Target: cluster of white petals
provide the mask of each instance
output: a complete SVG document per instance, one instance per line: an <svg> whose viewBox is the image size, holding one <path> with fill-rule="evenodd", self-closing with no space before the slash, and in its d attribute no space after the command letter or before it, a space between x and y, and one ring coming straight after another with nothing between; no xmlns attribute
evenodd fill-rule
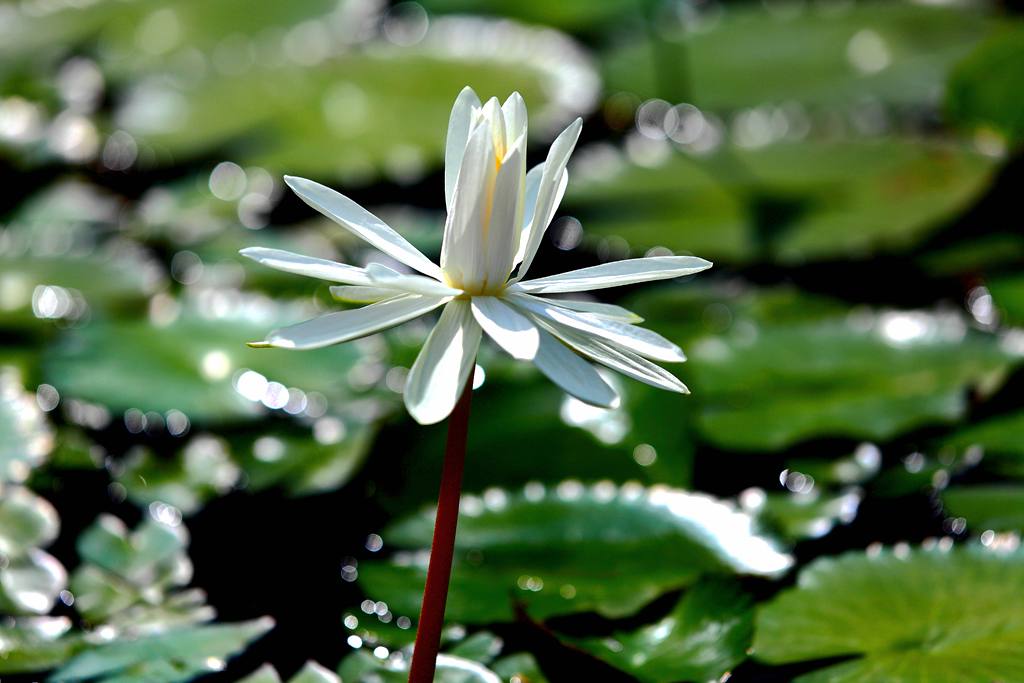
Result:
<svg viewBox="0 0 1024 683"><path fill-rule="evenodd" d="M310 349L345 342L390 328L443 307L440 317L408 375L403 397L409 412L421 424L442 421L454 407L473 369L483 331L511 357L531 362L566 392L591 405L614 407L619 397L588 360L654 386L683 393L687 389L677 378L651 361L679 362L686 359L678 346L656 333L636 326L640 317L616 305L542 296L579 292L689 275L710 268L711 262L692 256L661 256L618 261L531 280L524 280L569 182L566 166L580 133L581 122L578 118L555 139L544 162L526 171L527 112L522 96L514 92L502 105L494 98L483 105L469 87L456 98L448 129L445 159L445 190L447 213L440 266L434 263L388 225L346 197L314 181L286 176L287 185L305 202L415 272L400 272L378 263L361 268L274 249L248 248L240 253L272 268L339 283L330 290L340 300L369 304L361 308L334 312L276 331L254 346Z"/></svg>

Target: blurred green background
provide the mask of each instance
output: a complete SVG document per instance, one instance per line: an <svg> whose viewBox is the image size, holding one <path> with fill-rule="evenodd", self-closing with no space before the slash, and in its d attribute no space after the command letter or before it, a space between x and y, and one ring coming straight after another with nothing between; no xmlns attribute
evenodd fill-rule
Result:
<svg viewBox="0 0 1024 683"><path fill-rule="evenodd" d="M567 195L534 267L538 275L644 254L698 254L716 265L698 278L607 293L688 351L690 362L673 369L694 391L684 398L616 377L624 405L603 411L566 397L532 370L485 346L474 404L462 521L439 680L454 683L597 681L1024 682L1024 447L1024 245L1019 204L1024 171L1024 27L1021 3L879 0L562 0L312 0L284 3L231 0L24 0L0 3L0 674L4 681L337 681L402 681L415 628L445 428L416 426L400 407L403 378L430 326L425 320L352 344L304 353L246 348L271 328L335 307L325 284L257 267L236 255L242 246L269 246L360 264L381 258L284 191L283 173L315 178L368 206L430 255L441 247L444 130L454 96L468 83L483 97L521 91L531 112L531 165L569 120L585 117Z"/></svg>

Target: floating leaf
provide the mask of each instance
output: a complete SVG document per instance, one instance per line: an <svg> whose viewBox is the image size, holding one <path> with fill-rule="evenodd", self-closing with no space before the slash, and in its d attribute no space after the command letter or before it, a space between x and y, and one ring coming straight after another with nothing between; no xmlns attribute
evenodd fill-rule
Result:
<svg viewBox="0 0 1024 683"><path fill-rule="evenodd" d="M240 468L230 459L222 442L214 437L201 436L192 440L174 460L159 459L148 449L136 449L130 454L119 479L126 489L130 499L141 505L163 503L171 505L187 515L198 511L207 499L224 494L236 484L240 475Z"/></svg>
<svg viewBox="0 0 1024 683"><path fill-rule="evenodd" d="M522 603L533 618L591 610L610 616L628 615L666 590L685 586L710 573L780 574L790 566L791 559L754 531L751 517L712 497L660 487L646 489L636 484L617 487L609 482L588 487L568 480L550 491L540 484L527 485L522 493L491 488L480 497L464 496L452 583L446 614L449 619L470 622L511 620L515 603ZM369 595L385 601L393 612L415 614L421 599L434 512L426 512L398 521L382 534L389 547L425 549L400 552L388 560L361 563L358 576ZM615 581L608 581L613 568Z"/></svg>
<svg viewBox="0 0 1024 683"><path fill-rule="evenodd" d="M668 159L649 168L621 163L612 172L597 167L608 162L595 158L592 179L576 183L568 195L589 234L623 237L631 247L643 249L656 246L742 263L757 257L792 264L808 260L862 258L878 252L902 251L916 244L945 221L968 206L988 184L994 167L993 159L958 145L891 138L869 140L780 142L755 149L733 148L702 158L667 151Z"/></svg>
<svg viewBox="0 0 1024 683"><path fill-rule="evenodd" d="M345 683L402 683L408 680L409 662L408 657L380 659L363 650L358 650L350 655L342 662L339 672ZM449 654L438 654L436 662L435 683L502 683L502 679L479 663Z"/></svg>
<svg viewBox="0 0 1024 683"><path fill-rule="evenodd" d="M571 641L576 645L645 683L669 683L682 680L702 681L715 680L744 660L753 635L753 612L751 599L732 580L710 579L699 582L689 589L671 613L658 622L631 632L618 632L608 637Z"/></svg>
<svg viewBox="0 0 1024 683"><path fill-rule="evenodd" d="M1024 31L1019 24L1004 29L982 43L953 69L946 90L946 113L955 123L984 132L995 133L1014 144L1019 144L1024 138L1024 109L1018 96L1024 86Z"/></svg>
<svg viewBox="0 0 1024 683"><path fill-rule="evenodd" d="M797 587L786 590L759 611L753 655L766 663L783 664L843 656L856 657L796 678L801 683L845 683L885 681L895 683L926 680L932 683L989 683L994 680L1015 680L1024 676L1024 660L1018 655L1024 645L1024 553L992 553L977 546L944 552L940 550L884 551L874 556L855 552L815 561L800 573Z"/></svg>
<svg viewBox="0 0 1024 683"><path fill-rule="evenodd" d="M289 683L342 683L337 674L314 662L307 662L299 672L289 680Z"/></svg>
<svg viewBox="0 0 1024 683"><path fill-rule="evenodd" d="M24 391L18 372L8 366L0 366L0 482L8 481L21 482L28 478L32 468L42 463L53 448L53 433L35 399L34 395Z"/></svg>
<svg viewBox="0 0 1024 683"><path fill-rule="evenodd" d="M838 494L824 493L817 489L804 493L766 493L759 489L748 489L741 494L740 501L744 510L755 516L761 531L789 542L823 537L838 524L849 524L856 516L863 494L858 490L849 490Z"/></svg>
<svg viewBox="0 0 1024 683"><path fill-rule="evenodd" d="M51 680L59 682L97 679L116 680L122 683L177 683L221 668L224 660L240 652L251 642L261 637L274 626L269 616L261 619L235 624L220 624L173 629L162 633L115 641L93 647L77 655L52 675Z"/></svg>
<svg viewBox="0 0 1024 683"><path fill-rule="evenodd" d="M497 482L509 487L535 482L554 485L568 478L590 481L609 480L620 483L633 480L646 484L663 483L681 486L689 483L691 444L685 422L665 418L663 411L649 410L640 397L647 396L646 387L627 381L618 382L624 405L614 410L595 408L570 397L526 365L520 363L513 366L497 358L480 363L488 369L485 384L474 393L473 422L463 483L467 490L481 490ZM388 504L408 510L436 499L437 474L440 470L445 438L443 430L420 431L414 434L401 434L402 471L406 474ZM522 443L544 444L546 448L522 449ZM518 416L517 421L508 420L509 414ZM381 493L392 494L390 487Z"/></svg>
<svg viewBox="0 0 1024 683"><path fill-rule="evenodd" d="M17 556L7 559L0 570L0 612L19 614L44 615L49 612L59 594L67 584L67 575L65 569L56 558L37 548L30 548Z"/></svg>
<svg viewBox="0 0 1024 683"><path fill-rule="evenodd" d="M233 449L240 466L245 473L248 488L257 491L273 486L281 486L292 495L306 495L337 489L349 481L360 469L372 445L376 429L354 419L344 420L337 417L329 416L318 419L311 434L292 431L280 431L237 442Z"/></svg>
<svg viewBox="0 0 1024 683"><path fill-rule="evenodd" d="M179 513L176 527L149 517L131 533L120 520L110 515L103 515L78 537L77 549L83 561L72 576L71 583L78 611L89 620L99 622L113 619L119 623L157 621L197 621L213 616L194 594L184 593L184 598L169 605L166 615L159 607L171 598L174 590L188 583L192 575L192 566L185 551L188 539L186 530L181 526ZM157 514L174 514L169 511L156 509Z"/></svg>
<svg viewBox="0 0 1024 683"><path fill-rule="evenodd" d="M1001 472L1013 475L1024 475L1024 412L1018 412L993 416L960 429L939 440L939 446L971 458L981 455L987 465Z"/></svg>
<svg viewBox="0 0 1024 683"><path fill-rule="evenodd" d="M965 519L969 528L976 532L988 530L1001 531L1024 531L1024 486L1013 484L989 484L985 485L958 486L942 491L941 496L945 514L951 517L961 517Z"/></svg>
<svg viewBox="0 0 1024 683"><path fill-rule="evenodd" d="M158 420L171 422L167 411L183 412L184 423L252 420L266 414L265 406L300 414L316 399L322 404L325 396L332 406L343 402L358 415L376 415L381 409L357 402L349 379L373 374L379 363L374 342L341 345L300 354L288 351L246 348L245 342L262 338L271 328L312 317L313 311L280 305L258 298L217 294L206 302L189 305L173 320L160 326L144 320L95 323L72 333L44 357L44 372L60 394L97 403L117 412L136 411L136 430L147 426L145 412L156 411Z"/></svg>
<svg viewBox="0 0 1024 683"><path fill-rule="evenodd" d="M0 484L0 556L13 556L30 547L42 547L48 545L56 538L59 531L59 519L52 505L25 487Z"/></svg>
<svg viewBox="0 0 1024 683"><path fill-rule="evenodd" d="M518 680L522 683L548 683L548 679L543 675L535 658L530 653L518 653L503 657L495 662L492 667L495 673L504 680L514 681Z"/></svg>
<svg viewBox="0 0 1024 683"><path fill-rule="evenodd" d="M708 299L668 291L654 297L653 313L646 310L643 296L630 304L652 327L682 345L691 356L682 374L693 391L696 425L705 440L725 448L753 451L776 450L808 438L835 435L880 441L921 425L954 420L966 413L968 389L991 393L1022 358L994 335L973 331L961 315L920 311L860 311L855 315L827 315L824 309L808 314L804 320L772 318L769 308L761 308L723 292ZM718 310L724 326L697 334L687 312L693 310L698 320L703 310Z"/></svg>
<svg viewBox="0 0 1024 683"><path fill-rule="evenodd" d="M66 661L80 644L80 640L75 636L67 636L71 623L67 617L23 617L0 625L0 674L40 671L50 669Z"/></svg>
<svg viewBox="0 0 1024 683"><path fill-rule="evenodd" d="M275 668L269 664L265 664L251 674L241 679L238 683L281 683L281 679Z"/></svg>
<svg viewBox="0 0 1024 683"><path fill-rule="evenodd" d="M50 544L58 536L59 520L55 509L46 501L25 488L0 482L0 610L14 614L29 614L42 615L48 612L67 583L67 574L60 562L39 548ZM0 655L4 649L0 637Z"/></svg>
<svg viewBox="0 0 1024 683"><path fill-rule="evenodd" d="M642 98L663 97L673 101L686 100L704 109L727 110L791 101L814 106L851 106L869 98L886 104L910 106L934 103L944 84L946 71L986 35L993 24L987 13L968 7L928 5L903 1L875 0L838 7L793 5L788 8L768 8L757 5L733 6L691 18L679 28L680 40L660 39L656 45L644 40L627 40L605 60L604 68L610 89L636 93Z"/></svg>
<svg viewBox="0 0 1024 683"><path fill-rule="evenodd" d="M1024 325L1024 276L1018 274L992 278L987 284L991 294L1005 321L1013 325Z"/></svg>
<svg viewBox="0 0 1024 683"><path fill-rule="evenodd" d="M197 79L152 76L136 82L116 114L116 124L145 144L168 149L177 156L195 156L226 144L234 149L233 157L274 169L312 176L342 176L353 182L384 174L401 181L416 179L442 159L444 130L454 97L466 83L480 87L483 96L519 90L536 114L540 130L552 128L593 105L598 81L588 61L568 38L553 31L467 18L451 18L432 21L422 41L404 49L383 41L373 41L370 49L342 51L339 43L308 42L297 49L311 56L297 60L282 52L279 43L255 41L270 54L270 60L244 66L240 72L226 74L211 69ZM417 117L404 115L415 107Z"/></svg>
<svg viewBox="0 0 1024 683"><path fill-rule="evenodd" d="M597 3L586 0L563 0L557 3L551 3L544 0L491 0L484 4L476 0L425 0L422 4L430 13L488 14L511 17L535 24L541 24L575 30L595 30L618 25L623 21L633 19L640 9L646 9L657 4L651 0L607 0Z"/></svg>

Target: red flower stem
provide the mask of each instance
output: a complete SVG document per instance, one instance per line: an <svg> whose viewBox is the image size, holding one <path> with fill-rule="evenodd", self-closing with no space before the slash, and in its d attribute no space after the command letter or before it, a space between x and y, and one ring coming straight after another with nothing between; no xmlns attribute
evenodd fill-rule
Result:
<svg viewBox="0 0 1024 683"><path fill-rule="evenodd" d="M452 566L457 525L471 403L473 376L472 370L462 394L449 418L447 439L432 543L423 598L410 670L409 683L433 683L437 656L439 648Z"/></svg>

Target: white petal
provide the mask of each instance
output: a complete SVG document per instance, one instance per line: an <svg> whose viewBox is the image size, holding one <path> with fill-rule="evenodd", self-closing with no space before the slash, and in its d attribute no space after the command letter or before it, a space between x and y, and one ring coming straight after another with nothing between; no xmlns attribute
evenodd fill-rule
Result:
<svg viewBox="0 0 1024 683"><path fill-rule="evenodd" d="M451 209L454 192L471 126L473 109L480 107L480 101L475 92L468 85L460 93L456 99L451 113L446 140L445 163L445 190L446 208Z"/></svg>
<svg viewBox="0 0 1024 683"><path fill-rule="evenodd" d="M696 273L711 268L712 263L701 258L689 256L660 256L612 262L518 283L518 288L525 292L536 293L552 293L586 291L664 279L670 279Z"/></svg>
<svg viewBox="0 0 1024 683"><path fill-rule="evenodd" d="M412 367L407 377L404 393L406 407L415 420L421 424L433 424L447 417L457 402L475 365L475 360L481 337L481 329L474 319L468 302L461 300L453 300L445 307L437 324L430 334Z"/></svg>
<svg viewBox="0 0 1024 683"><path fill-rule="evenodd" d="M485 255L482 226L486 220L497 171L492 136L488 125L479 125L472 132L467 145L455 191L452 208L447 217L441 259L442 268L452 281L465 285L482 282L485 268Z"/></svg>
<svg viewBox="0 0 1024 683"><path fill-rule="evenodd" d="M485 288L504 284L508 279L513 267L513 260L518 244L522 205L521 196L525 173L525 138L520 137L499 170L496 179L492 195L492 203L489 221L483 225L485 237L483 244L486 262L484 277Z"/></svg>
<svg viewBox="0 0 1024 683"><path fill-rule="evenodd" d="M450 287L434 279L415 274L406 274L400 273L380 264L372 263L367 266L366 271L370 279L370 285L397 290L407 293L434 296L459 296L463 290Z"/></svg>
<svg viewBox="0 0 1024 683"><path fill-rule="evenodd" d="M539 335L536 326L525 316L498 298L487 296L472 297L472 311L477 321L486 333L504 350L514 358L521 360L532 360L536 355L539 343Z"/></svg>
<svg viewBox="0 0 1024 683"><path fill-rule="evenodd" d="M528 245L531 225L535 209L541 181L543 176L544 164L542 163L532 167L526 175L524 189L524 212L522 220L521 233L514 264L518 265L522 262Z"/></svg>
<svg viewBox="0 0 1024 683"><path fill-rule="evenodd" d="M541 300L553 305L580 312L588 313L597 317L620 322L632 324L643 322L643 318L635 313L617 305L597 302L559 298L555 299L540 297L535 297Z"/></svg>
<svg viewBox="0 0 1024 683"><path fill-rule="evenodd" d="M529 238L517 279L521 279L528 270L535 256L548 225L553 217L564 193L568 178L564 170L578 139L582 125L582 119L577 119L562 132L551 145L546 161L531 224Z"/></svg>
<svg viewBox="0 0 1024 683"><path fill-rule="evenodd" d="M420 316L448 302L451 297L433 297L409 295L389 299L357 309L334 312L294 325L273 331L264 342L253 343L252 346L262 347L266 346L295 349L313 349L353 340L394 326Z"/></svg>
<svg viewBox="0 0 1024 683"><path fill-rule="evenodd" d="M333 297L337 300L349 303L373 303L398 296L403 295L396 290L370 286L331 286L330 291Z"/></svg>
<svg viewBox="0 0 1024 683"><path fill-rule="evenodd" d="M559 338L584 355L604 365L625 375L655 387L681 393L690 393L685 385L676 377L661 367L626 349L618 348L610 344L563 326L551 325L547 328Z"/></svg>
<svg viewBox="0 0 1024 683"><path fill-rule="evenodd" d="M360 268L323 259L306 256L282 250L260 247L250 247L240 250L240 254L261 264L282 271L330 281L356 285L365 285L369 283L368 274Z"/></svg>
<svg viewBox="0 0 1024 683"><path fill-rule="evenodd" d="M618 403L618 395L603 379L594 367L549 334L539 329L539 348L533 362L549 379L565 391L585 403L606 408L615 407Z"/></svg>
<svg viewBox="0 0 1024 683"><path fill-rule="evenodd" d="M507 131L501 106L497 98L493 97L484 104L481 114L490 128L496 155L500 160L504 158L505 151L508 147Z"/></svg>
<svg viewBox="0 0 1024 683"><path fill-rule="evenodd" d="M518 307L541 319L595 336L648 358L668 362L681 362L685 360L685 356L677 345L654 332L646 329L610 320L602 319L586 313L579 313L555 306L536 298L521 294L509 293L507 298Z"/></svg>
<svg viewBox="0 0 1024 683"><path fill-rule="evenodd" d="M347 197L327 187L313 181L291 176L285 176L285 182L306 203L349 230L381 251L414 269L426 275L440 279L440 269L402 236L378 218Z"/></svg>
<svg viewBox="0 0 1024 683"><path fill-rule="evenodd" d="M521 95L517 92L513 92L502 105L502 110L506 128L506 139L512 141L516 140L527 133L527 111L525 103Z"/></svg>

